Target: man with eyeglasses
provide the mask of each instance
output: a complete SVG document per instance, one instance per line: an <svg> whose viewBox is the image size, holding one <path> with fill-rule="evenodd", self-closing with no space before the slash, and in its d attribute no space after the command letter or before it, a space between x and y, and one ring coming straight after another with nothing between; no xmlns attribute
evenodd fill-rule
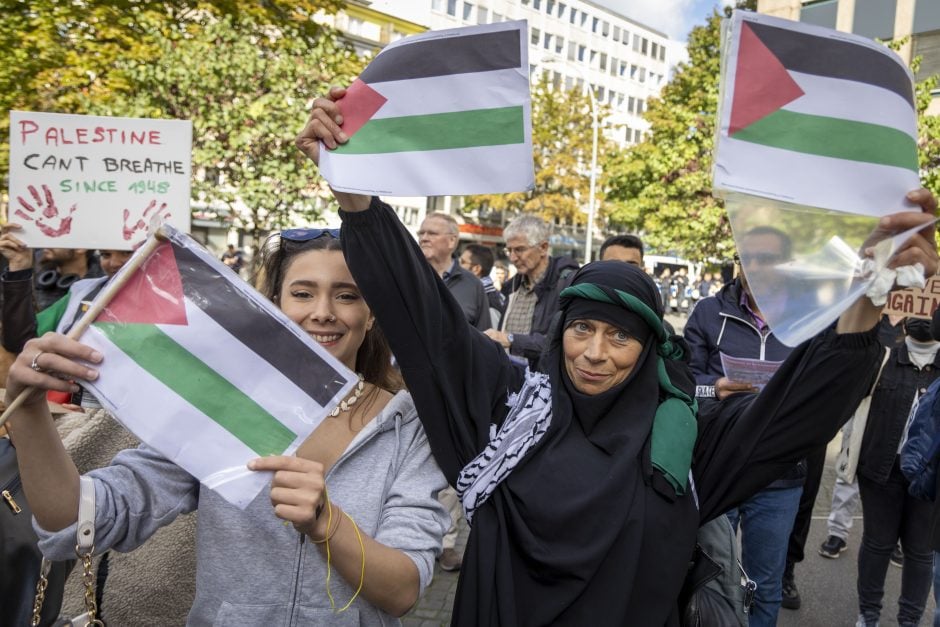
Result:
<svg viewBox="0 0 940 627"><path fill-rule="evenodd" d="M427 214L417 233L419 245L426 259L442 279L463 310L471 325L482 331L492 327L488 303L482 283L473 273L463 268L454 256L459 240L459 228L454 216L439 212Z"/></svg>
<svg viewBox="0 0 940 627"><path fill-rule="evenodd" d="M787 235L772 227L757 227L748 232L739 243L739 254L734 257L739 270L738 277L713 296L701 300L693 310L685 327L684 336L691 349L690 365L696 380L696 393L701 404L723 400L733 394L758 392L754 385L728 379L724 374L721 356L782 362L792 350L775 337L751 292L750 284L772 280L775 266L791 258L791 242ZM758 585L749 620L752 627L772 626L776 624L778 612L785 597L789 608L799 607L799 596L793 583L791 565L788 585L784 584L790 534L793 528L806 475L805 462L787 469L783 476L728 514L736 528L740 521L742 542L742 564L745 571Z"/></svg>
<svg viewBox="0 0 940 627"><path fill-rule="evenodd" d="M517 274L502 287L508 301L499 330L489 330L487 335L506 349L510 355L526 360L534 370L546 343L546 337L552 318L558 309L559 295L579 266L572 258L566 256L554 257L549 255L550 226L543 219L530 215L525 215L517 218L506 226L503 233L510 262L517 268Z"/></svg>

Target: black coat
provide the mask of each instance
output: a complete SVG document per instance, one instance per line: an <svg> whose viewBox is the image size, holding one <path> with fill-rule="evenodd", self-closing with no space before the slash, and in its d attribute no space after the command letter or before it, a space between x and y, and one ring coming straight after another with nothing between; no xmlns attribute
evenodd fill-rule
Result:
<svg viewBox="0 0 940 627"><path fill-rule="evenodd" d="M678 497L650 475L647 455L605 461L605 452L587 441L574 422L564 425L564 434L545 434L547 445L533 450L476 511L463 563L453 615L454 625L678 625L678 598L700 523L715 517L750 497L810 450L831 439L864 394L879 353L875 332L839 335L830 330L796 349L761 395L739 395L699 412L692 471L698 508L691 490ZM468 326L458 304L426 263L417 245L388 206L374 199L369 211L341 215L344 223L341 239L351 272L389 339L437 460L449 482L454 484L461 469L486 447L492 426L505 420L509 396L520 389L523 373L496 343ZM618 486L638 485L637 511L628 512L631 525L618 524L619 535L639 550L622 560L572 551L617 502ZM598 502L581 494L596 494L595 485L603 485L609 497ZM581 595L567 598L576 568ZM565 570L559 555L574 556L571 571ZM559 520L568 532L557 534Z"/></svg>
<svg viewBox="0 0 940 627"><path fill-rule="evenodd" d="M916 394L923 394L929 386L940 374L940 351L935 358L933 364L928 364L922 369L918 368L911 362L907 345L903 343L892 349L873 393L864 435L859 454L857 474L882 485L886 483L896 459L901 440Z"/></svg>

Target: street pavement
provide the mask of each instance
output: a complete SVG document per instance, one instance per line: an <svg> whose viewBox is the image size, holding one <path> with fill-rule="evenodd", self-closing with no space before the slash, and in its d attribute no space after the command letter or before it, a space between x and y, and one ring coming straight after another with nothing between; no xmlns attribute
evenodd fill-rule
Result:
<svg viewBox="0 0 940 627"><path fill-rule="evenodd" d="M796 580L802 599L802 607L798 610L780 609L778 627L852 627L857 617L856 577L858 550L862 529L861 511L859 511L849 538L847 550L837 559L828 559L818 555L818 548L827 536L826 523L835 477L834 463L842 436L838 435L829 445L826 465L807 542L805 560L796 567ZM456 592L458 573L443 572L437 565L433 582L417 605L402 621L405 627L436 627L449 624L453 600ZM896 627L897 601L900 588L901 569L890 565L887 575L881 627ZM931 625L935 608L934 598L931 593L921 625ZM667 315L669 321L680 334L685 321L685 316ZM463 525L458 540L458 548L462 550L469 530Z"/></svg>

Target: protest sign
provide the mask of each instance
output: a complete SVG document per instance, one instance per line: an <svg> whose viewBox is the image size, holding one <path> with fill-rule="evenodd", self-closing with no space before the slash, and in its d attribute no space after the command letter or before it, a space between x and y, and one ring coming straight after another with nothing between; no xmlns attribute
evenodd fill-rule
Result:
<svg viewBox="0 0 940 627"><path fill-rule="evenodd" d="M935 276L928 279L924 289L912 288L892 291L888 296L883 312L890 316L911 317L927 319L931 319L933 314L940 305L940 278Z"/></svg>
<svg viewBox="0 0 940 627"><path fill-rule="evenodd" d="M30 247L79 248L129 250L142 241L152 220L165 220L186 233L190 227L191 125L190 121L106 117L10 111L10 132L9 221L22 225L23 231L17 236Z"/></svg>

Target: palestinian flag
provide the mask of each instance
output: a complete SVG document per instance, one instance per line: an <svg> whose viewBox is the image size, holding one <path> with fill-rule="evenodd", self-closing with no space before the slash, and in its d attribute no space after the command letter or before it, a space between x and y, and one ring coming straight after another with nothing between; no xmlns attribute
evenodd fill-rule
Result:
<svg viewBox="0 0 940 627"><path fill-rule="evenodd" d="M171 241L160 244L136 271L80 339L103 353L99 379L88 385L101 403L141 440L240 507L246 506L270 479L264 474L245 470L246 461L262 455L291 454L348 391L355 376L311 340L270 303L186 236L171 230Z"/></svg>
<svg viewBox="0 0 940 627"><path fill-rule="evenodd" d="M520 21L430 32L394 42L381 51L353 83L339 104L344 117L342 129L351 139L335 151L321 151L320 171L335 189L357 193L398 196L454 195L521 191L535 184L532 158L526 21Z"/></svg>
<svg viewBox="0 0 940 627"><path fill-rule="evenodd" d="M769 197L802 205L876 215L900 209L905 192L918 186L917 126L912 77L907 67L891 50L868 39L823 28L737 10L731 20L723 62L721 117L715 175L715 188Z"/></svg>

